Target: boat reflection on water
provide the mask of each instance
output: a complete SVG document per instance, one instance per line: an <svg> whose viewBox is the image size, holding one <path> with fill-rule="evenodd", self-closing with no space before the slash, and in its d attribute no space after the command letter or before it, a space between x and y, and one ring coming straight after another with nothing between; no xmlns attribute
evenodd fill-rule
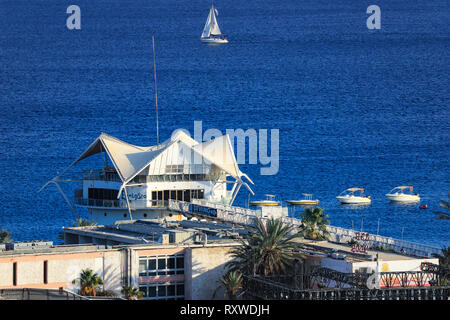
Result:
<svg viewBox="0 0 450 320"><path fill-rule="evenodd" d="M370 204L368 203L355 204L351 204L341 203L341 207L343 208L350 209L356 209L354 210L360 209L364 209L370 207Z"/></svg>
<svg viewBox="0 0 450 320"><path fill-rule="evenodd" d="M417 203L411 202L399 202L389 201L390 203L390 205L397 207L407 207L412 208L416 207L419 208Z"/></svg>

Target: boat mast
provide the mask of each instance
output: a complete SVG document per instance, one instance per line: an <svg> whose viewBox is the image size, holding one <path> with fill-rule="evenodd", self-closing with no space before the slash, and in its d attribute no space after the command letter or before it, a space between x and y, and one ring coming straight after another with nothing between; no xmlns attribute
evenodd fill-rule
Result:
<svg viewBox="0 0 450 320"><path fill-rule="evenodd" d="M156 122L157 140L157 145L159 145L159 134L158 115L158 108L157 89L156 68L155 49L154 37L155 36L152 36L153 48L153 55L154 69L154 73L155 91L155 96L156 114Z"/></svg>

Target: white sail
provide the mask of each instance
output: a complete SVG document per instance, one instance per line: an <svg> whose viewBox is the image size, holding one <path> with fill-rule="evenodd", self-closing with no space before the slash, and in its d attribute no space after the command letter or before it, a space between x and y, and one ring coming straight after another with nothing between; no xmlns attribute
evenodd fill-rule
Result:
<svg viewBox="0 0 450 320"><path fill-rule="evenodd" d="M206 23L201 36L203 38L209 37L210 35L210 28L211 14L211 10L209 14L210 15L208 15Z"/></svg>
<svg viewBox="0 0 450 320"><path fill-rule="evenodd" d="M212 5L211 10L211 18L210 27L211 25L210 31L211 29L210 34L213 35L221 35L221 30L220 30L216 16L216 11Z"/></svg>
<svg viewBox="0 0 450 320"><path fill-rule="evenodd" d="M218 36L222 34L221 33L217 20L215 13L215 10L213 6L211 6L210 12L207 19L204 29L202 33L202 38L206 38L210 36L210 35L214 35Z"/></svg>

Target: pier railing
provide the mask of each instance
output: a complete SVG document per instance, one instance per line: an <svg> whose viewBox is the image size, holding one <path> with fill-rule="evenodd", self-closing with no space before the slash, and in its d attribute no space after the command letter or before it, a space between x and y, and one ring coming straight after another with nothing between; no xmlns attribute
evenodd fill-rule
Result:
<svg viewBox="0 0 450 320"><path fill-rule="evenodd" d="M96 199L75 198L74 204L79 206L96 207L105 208L124 209L128 208L126 200L120 199L116 200ZM162 200L148 200L144 199L142 200L130 200L130 208L133 210L138 209L159 208L168 207L168 201Z"/></svg>
<svg viewBox="0 0 450 320"><path fill-rule="evenodd" d="M402 240L378 235L368 234L368 240L364 242L371 248L376 248L398 252L413 255L431 257L435 254L440 254L442 253L441 249L426 245ZM356 238L357 234L362 234L359 232L354 230L331 226L326 227L331 236L331 240L340 243L347 243Z"/></svg>
<svg viewBox="0 0 450 320"><path fill-rule="evenodd" d="M368 234L368 240L364 242L371 248L377 248L383 250L390 250L405 254L428 257L432 257L435 254L442 254L441 249L426 245L421 244L378 235ZM214 218L233 223L244 225L252 225L257 217L261 218L261 211L220 204L211 203L205 200L192 199L192 204L209 208L216 210L216 214ZM347 243L355 239L358 232L350 229L332 226L327 226L327 229L330 234L330 240L339 243ZM190 213L190 203L177 200L169 200L168 209L180 212ZM302 223L300 219L288 217L282 217L283 223L291 224L297 227L301 227Z"/></svg>

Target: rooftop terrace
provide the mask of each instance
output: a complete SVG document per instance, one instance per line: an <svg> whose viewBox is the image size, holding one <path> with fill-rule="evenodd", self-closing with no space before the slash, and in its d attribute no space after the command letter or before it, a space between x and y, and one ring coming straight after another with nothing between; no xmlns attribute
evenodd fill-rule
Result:
<svg viewBox="0 0 450 320"><path fill-rule="evenodd" d="M150 219L145 220L132 220L118 221L113 225L106 225L79 227L64 227L65 243L90 243L111 245L130 244L176 244L199 243L213 243L234 242L248 232L246 228L221 223L191 220L186 220L175 222L170 222L162 221L156 222Z"/></svg>
<svg viewBox="0 0 450 320"><path fill-rule="evenodd" d="M377 254L379 259L385 261L413 260L419 257L411 255L397 253L389 251L377 250L368 250L367 253L358 253L352 252L352 245L341 244L333 242L323 241L314 241L306 239L301 239L297 241L302 244L305 249L310 251L312 255L313 254L324 253L322 254L335 253L340 254L343 259L347 261L357 262L374 260Z"/></svg>

